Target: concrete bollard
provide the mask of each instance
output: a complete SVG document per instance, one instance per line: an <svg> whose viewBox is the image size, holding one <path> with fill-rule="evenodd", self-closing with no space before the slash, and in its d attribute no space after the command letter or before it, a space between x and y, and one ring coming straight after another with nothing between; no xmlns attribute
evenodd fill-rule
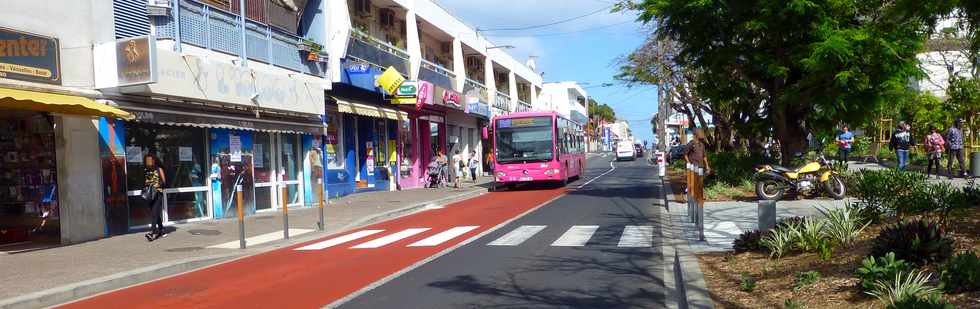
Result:
<svg viewBox="0 0 980 309"><path fill-rule="evenodd" d="M236 202L237 214L239 229L239 237L240 249L246 249L245 230L244 220L243 201L243 194L241 185L236 185Z"/></svg>
<svg viewBox="0 0 980 309"><path fill-rule="evenodd" d="M758 230L762 231L766 231L771 229L775 227L776 221L776 200L758 200Z"/></svg>
<svg viewBox="0 0 980 309"><path fill-rule="evenodd" d="M281 189L282 195L282 203L283 229L283 235L284 239L289 239L289 233L288 228L289 230L288 217L288 197L287 195L288 191L287 189L288 185L283 185Z"/></svg>

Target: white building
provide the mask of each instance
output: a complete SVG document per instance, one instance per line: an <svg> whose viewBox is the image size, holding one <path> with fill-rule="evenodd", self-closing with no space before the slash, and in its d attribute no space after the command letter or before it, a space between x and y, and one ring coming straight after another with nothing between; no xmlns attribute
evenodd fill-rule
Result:
<svg viewBox="0 0 980 309"><path fill-rule="evenodd" d="M587 124L588 120L587 102L588 94L580 85L573 81L563 81L565 82L549 83L544 84L542 90L534 107L535 110L550 111L555 111L559 114L583 125Z"/></svg>
<svg viewBox="0 0 980 309"><path fill-rule="evenodd" d="M950 78L954 76L965 77L972 77L973 69L969 57L965 52L968 42L964 39L966 34L962 26L957 19L943 19L936 25L936 33L929 40L926 45L928 51L916 55L921 67L926 75L923 79L913 82L913 87L921 91L927 92L939 98L945 98Z"/></svg>

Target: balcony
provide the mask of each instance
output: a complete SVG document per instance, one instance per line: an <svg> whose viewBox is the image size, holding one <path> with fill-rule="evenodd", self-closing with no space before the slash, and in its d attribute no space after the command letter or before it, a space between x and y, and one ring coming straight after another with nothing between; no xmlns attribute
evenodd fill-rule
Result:
<svg viewBox="0 0 980 309"><path fill-rule="evenodd" d="M522 100L518 100L518 103L516 109L517 112L528 112L532 110L532 105Z"/></svg>
<svg viewBox="0 0 980 309"><path fill-rule="evenodd" d="M510 96L498 91L496 95L495 99L493 103L493 107L497 108L506 112L510 112L511 110L510 106L511 100Z"/></svg>
<svg viewBox="0 0 980 309"><path fill-rule="evenodd" d="M172 16L154 16L153 21L158 39L179 39L180 42L240 57L242 50L242 30L240 16L191 0L183 0L180 4L179 16L180 20L177 26ZM295 71L318 76L325 76L325 66L321 63L306 60L306 52L301 51L298 47L302 41L299 37L273 27L250 20L246 20L244 45L246 58Z"/></svg>
<svg viewBox="0 0 980 309"><path fill-rule="evenodd" d="M456 90L456 76L454 73L438 64L422 59L419 75L419 79L431 82L432 83L445 89Z"/></svg>
<svg viewBox="0 0 980 309"><path fill-rule="evenodd" d="M487 87L483 84L477 81L467 78L464 82L464 89L463 93L467 95L473 92L478 93L479 100L482 102L488 103L489 101L488 95L488 91Z"/></svg>
<svg viewBox="0 0 980 309"><path fill-rule="evenodd" d="M365 62L383 70L390 66L396 69L404 75L410 74L410 66L409 55L406 51L382 41L356 29L352 29L346 57Z"/></svg>

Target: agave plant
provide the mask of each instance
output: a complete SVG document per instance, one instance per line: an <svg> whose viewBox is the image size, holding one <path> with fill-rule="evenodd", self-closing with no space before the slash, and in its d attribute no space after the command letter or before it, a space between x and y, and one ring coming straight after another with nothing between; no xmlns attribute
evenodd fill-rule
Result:
<svg viewBox="0 0 980 309"><path fill-rule="evenodd" d="M779 259L791 250L795 242L796 236L798 232L796 226L789 226L791 227L780 229L775 229L762 238L761 243L770 253L770 258Z"/></svg>
<svg viewBox="0 0 980 309"><path fill-rule="evenodd" d="M826 238L824 231L824 227L826 226L826 221L809 217L807 217L799 227L791 230L796 234L794 238L796 247L806 252L816 252L821 248Z"/></svg>
<svg viewBox="0 0 980 309"><path fill-rule="evenodd" d="M878 257L884 256L889 252L894 252L897 258L902 259L917 265L921 265L932 262L943 262L953 254L953 240L947 237L938 223L916 220L897 224L884 228L873 242L871 255Z"/></svg>
<svg viewBox="0 0 980 309"><path fill-rule="evenodd" d="M859 210L851 207L845 207L832 210L820 207L818 210L825 218L825 234L835 242L842 245L847 245L854 241L857 237L871 222L860 223L863 221L858 214Z"/></svg>
<svg viewBox="0 0 980 309"><path fill-rule="evenodd" d="M879 281L875 283L872 291L866 293L877 298L888 307L896 303L904 303L912 300L921 299L935 299L942 293L936 288L928 285L930 275L924 272L917 270L913 270L908 272L900 272L895 275L894 281Z"/></svg>

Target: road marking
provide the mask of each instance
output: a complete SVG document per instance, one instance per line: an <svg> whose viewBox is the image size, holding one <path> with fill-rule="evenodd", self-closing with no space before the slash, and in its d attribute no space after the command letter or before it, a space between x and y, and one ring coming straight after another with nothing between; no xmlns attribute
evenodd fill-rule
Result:
<svg viewBox="0 0 980 309"><path fill-rule="evenodd" d="M369 248L376 248L398 241L403 239L429 230L429 228L411 228L370 241L351 247L356 249Z"/></svg>
<svg viewBox="0 0 980 309"><path fill-rule="evenodd" d="M463 226L461 227L455 227L453 228L408 245L408 247L435 246L473 230L479 227L477 226Z"/></svg>
<svg viewBox="0 0 980 309"><path fill-rule="evenodd" d="M365 237L371 235L379 233L385 230L363 230L357 232L334 238L309 245L295 249L293 250L298 250L302 251L309 250L319 250L334 246L348 242Z"/></svg>
<svg viewBox="0 0 980 309"><path fill-rule="evenodd" d="M607 171L587 181L581 185L576 188L580 189L598 179L601 177L606 175L610 173L615 170L615 168L614 161L610 161L610 166L611 168Z"/></svg>
<svg viewBox="0 0 980 309"><path fill-rule="evenodd" d="M556 241L551 244L551 246L584 246L600 226L590 225L588 226L573 226L562 235Z"/></svg>
<svg viewBox="0 0 980 309"><path fill-rule="evenodd" d="M618 244L618 247L652 247L653 243L653 226L626 226Z"/></svg>
<svg viewBox="0 0 980 309"><path fill-rule="evenodd" d="M278 240L282 240L283 233L280 229L280 231L268 233L246 238L246 245L251 246L258 245ZM233 241L207 247L208 248L231 249L238 249L240 244L238 240ZM289 235L296 236L312 232L312 229L289 229Z"/></svg>
<svg viewBox="0 0 980 309"><path fill-rule="evenodd" d="M487 244L489 246L515 246L519 245L547 227L543 225L524 225Z"/></svg>

